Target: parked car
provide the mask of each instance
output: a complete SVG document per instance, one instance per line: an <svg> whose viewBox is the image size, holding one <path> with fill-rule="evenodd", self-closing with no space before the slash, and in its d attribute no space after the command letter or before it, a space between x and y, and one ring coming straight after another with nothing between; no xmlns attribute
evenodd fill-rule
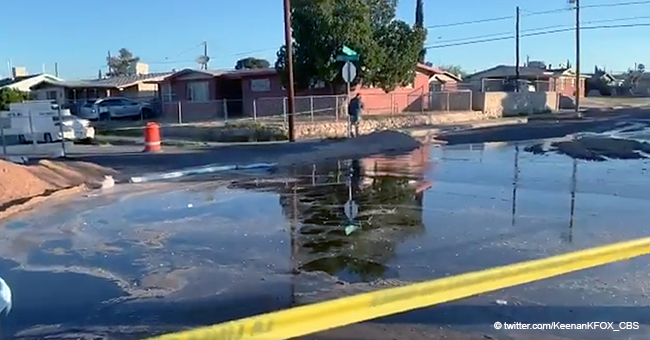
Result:
<svg viewBox="0 0 650 340"><path fill-rule="evenodd" d="M79 110L78 117L91 120L105 120L132 117L130 118L150 118L153 114L153 109L150 104L138 102L131 99L112 97L108 98L99 99L93 102L89 102L81 106Z"/></svg>
<svg viewBox="0 0 650 340"><path fill-rule="evenodd" d="M65 115L62 115L63 123L63 137L67 140L76 140L93 139L95 136L95 130L90 124L89 120L78 118L69 114ZM58 117L54 117L55 124L58 128L59 124ZM58 134L60 140L62 134Z"/></svg>

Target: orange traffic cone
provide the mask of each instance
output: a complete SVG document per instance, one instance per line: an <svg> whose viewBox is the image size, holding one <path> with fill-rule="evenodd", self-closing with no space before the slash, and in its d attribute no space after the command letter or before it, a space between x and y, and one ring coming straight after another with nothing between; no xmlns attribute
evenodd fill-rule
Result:
<svg viewBox="0 0 650 340"><path fill-rule="evenodd" d="M162 151L161 146L160 128L158 124L154 122L149 122L146 126L144 131L145 145L144 152L158 152Z"/></svg>

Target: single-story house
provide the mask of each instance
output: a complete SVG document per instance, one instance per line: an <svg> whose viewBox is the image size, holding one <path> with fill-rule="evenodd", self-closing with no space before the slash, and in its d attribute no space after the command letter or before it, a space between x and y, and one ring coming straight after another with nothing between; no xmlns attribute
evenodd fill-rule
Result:
<svg viewBox="0 0 650 340"><path fill-rule="evenodd" d="M383 113L409 111L420 111L429 107L430 93L446 91L455 92L458 88L457 84L462 80L459 77L450 73L428 65L418 63L416 66L416 73L413 83L408 86L399 87L388 93L379 88L373 88L360 85L353 92L358 93L362 96L364 104L364 109L369 113ZM470 105L468 101L468 110Z"/></svg>
<svg viewBox="0 0 650 340"><path fill-rule="evenodd" d="M163 73L155 73L135 75L128 75L97 79L93 80L69 81L65 81L58 79L44 79L30 87L35 100L55 100L60 104L70 104L88 101L106 97L117 96L139 99L153 99L158 97L158 81L171 74L171 72L165 72Z"/></svg>
<svg viewBox="0 0 650 340"><path fill-rule="evenodd" d="M181 115L189 120L207 120L227 116L242 116L265 115L272 111L277 113L278 105L281 113L286 91L276 70L272 68L264 69L234 70L207 70L185 69L172 74L159 81L161 98L163 105L163 115L171 118L179 116L179 106ZM411 86L397 88L390 94L399 94L392 97L380 89L359 85L351 91L363 95L366 109L380 107L390 111L393 107L398 107L400 111L407 109L417 100L433 88L455 90L455 84L461 80L457 76L423 64L418 64L414 81ZM342 93L323 86L314 86L314 88L297 93L297 96L331 96L327 99L334 103L333 97ZM395 98L403 98L404 103L398 102ZM275 112L269 107L274 106ZM297 106L302 106L297 100Z"/></svg>
<svg viewBox="0 0 650 340"><path fill-rule="evenodd" d="M4 79L0 79L0 89L5 88L10 88L18 90L22 92L30 92L30 87L34 85L43 81L61 81L61 79L51 75L47 74L36 74L28 75L24 67L18 68L14 67L12 70L12 76Z"/></svg>
<svg viewBox="0 0 650 340"><path fill-rule="evenodd" d="M577 87L575 83L576 78L575 72L567 68L550 69L552 68L529 66L521 66L519 69L519 79L523 81L528 81L533 83L536 91L545 92L557 92L566 96L574 96L576 92ZM517 77L515 66L499 65L492 68L469 75L463 81L467 83L474 89L478 91L508 91L504 86L509 81L513 80ZM584 97L585 83L587 76L580 75L579 95Z"/></svg>

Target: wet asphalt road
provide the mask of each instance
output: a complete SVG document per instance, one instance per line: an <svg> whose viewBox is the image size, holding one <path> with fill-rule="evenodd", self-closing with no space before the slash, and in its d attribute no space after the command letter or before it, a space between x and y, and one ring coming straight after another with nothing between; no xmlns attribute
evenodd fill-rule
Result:
<svg viewBox="0 0 650 340"><path fill-rule="evenodd" d="M604 132L615 128L619 125L626 124L635 119L650 119L650 109L631 108L607 111L597 110L583 112L583 119L542 120L531 119L527 124L482 128L455 132L443 133L435 138L446 141L450 144L462 144L509 141L521 141L562 137L571 134L582 132Z"/></svg>
<svg viewBox="0 0 650 340"><path fill-rule="evenodd" d="M390 282L413 282L452 275L566 252L647 235L649 186L647 159L596 163L573 160L559 154L535 155L523 151L523 145L497 143L422 149L401 157L371 157L352 163L346 160L305 165L283 174L248 174L227 187L209 176L176 183L141 185L118 185L114 190L55 204L5 223L0 241L0 271L15 291L14 312L2 322L2 338L37 339L48 333L62 337L80 333L107 338L132 338L223 321L287 307L390 286ZM646 339L650 333L647 259L641 258L501 291L313 336L309 339L356 339L356 332L403 339L447 338L540 339ZM568 331L533 333L493 330L493 322L586 322L603 320L641 322L642 330L614 334L601 331ZM359 206L359 215L350 220L342 209L351 194ZM430 181L433 187L420 193L413 191L415 183ZM360 228L346 236L344 227L355 222ZM509 301L507 306L496 305L496 299Z"/></svg>

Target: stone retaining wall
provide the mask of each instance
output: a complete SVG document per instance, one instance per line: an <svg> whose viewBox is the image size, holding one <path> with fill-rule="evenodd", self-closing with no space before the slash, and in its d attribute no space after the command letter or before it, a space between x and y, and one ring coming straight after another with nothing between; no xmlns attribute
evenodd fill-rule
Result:
<svg viewBox="0 0 650 340"><path fill-rule="evenodd" d="M464 122L497 118L502 116L495 112L485 113L478 111L466 111L464 112L434 112L422 114L413 114L401 116L387 117L380 119L376 118L362 119L359 128L361 134L366 134L377 131L386 130L391 130L426 125L447 124L460 123ZM346 121L343 120L336 122L296 123L295 134L296 138L317 138L340 137L346 136L348 127Z"/></svg>

